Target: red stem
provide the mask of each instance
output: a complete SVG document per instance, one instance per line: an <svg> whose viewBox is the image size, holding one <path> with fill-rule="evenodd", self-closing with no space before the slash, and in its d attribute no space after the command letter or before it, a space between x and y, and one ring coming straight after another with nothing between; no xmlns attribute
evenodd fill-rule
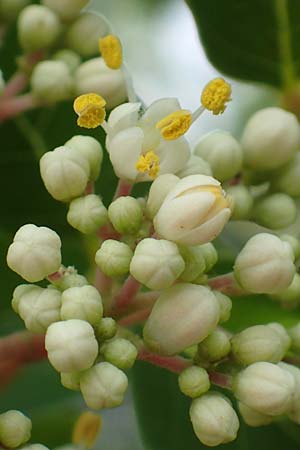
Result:
<svg viewBox="0 0 300 450"><path fill-rule="evenodd" d="M146 308L132 313L120 319L119 318L118 324L122 326L131 326L138 323L143 322L148 318L151 312L151 308Z"/></svg>
<svg viewBox="0 0 300 450"><path fill-rule="evenodd" d="M167 357L169 356L162 356L152 352L144 348L139 351L138 359L144 361L148 362L152 364L168 370L175 373L180 373L186 368L192 365L192 361L186 359L179 356Z"/></svg>
<svg viewBox="0 0 300 450"><path fill-rule="evenodd" d="M125 282L120 290L116 295L113 302L113 308L115 313L118 314L127 309L131 304L134 298L139 290L141 286L139 282L137 281L130 275Z"/></svg>
<svg viewBox="0 0 300 450"><path fill-rule="evenodd" d="M208 284L212 289L217 290L227 295L238 296L247 295L248 293L241 288L237 283L232 272L227 274L208 279Z"/></svg>
<svg viewBox="0 0 300 450"><path fill-rule="evenodd" d="M109 224L103 226L98 230L97 235L101 240L102 241L104 241L110 239L120 240L120 234L115 231L113 227Z"/></svg>
<svg viewBox="0 0 300 450"><path fill-rule="evenodd" d="M232 378L230 375L219 372L211 371L207 372L209 373L210 382L213 384L229 390L232 389Z"/></svg>
<svg viewBox="0 0 300 450"><path fill-rule="evenodd" d="M16 116L25 111L36 108L40 103L30 94L26 94L21 96L7 99L1 102L0 103L0 122Z"/></svg>
<svg viewBox="0 0 300 450"><path fill-rule="evenodd" d="M120 179L117 186L116 191L114 195L114 200L122 196L126 196L130 195L133 185L125 181Z"/></svg>

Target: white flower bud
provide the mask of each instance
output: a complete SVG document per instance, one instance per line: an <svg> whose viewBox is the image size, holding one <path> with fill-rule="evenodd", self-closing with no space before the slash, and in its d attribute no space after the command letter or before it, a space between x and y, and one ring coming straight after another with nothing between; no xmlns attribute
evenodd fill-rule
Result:
<svg viewBox="0 0 300 450"><path fill-rule="evenodd" d="M191 282L195 280L205 272L206 266L205 259L202 250L202 245L192 246L189 247L185 246L181 246L179 249L181 255L183 259L185 264L185 270L181 273L180 278L182 281Z"/></svg>
<svg viewBox="0 0 300 450"><path fill-rule="evenodd" d="M294 366L295 365L287 364L282 362L278 364L281 368L287 371L293 376L295 383L295 388L293 393L292 400L290 408L287 413L287 414L290 419L298 424L300 424L300 370L299 368Z"/></svg>
<svg viewBox="0 0 300 450"><path fill-rule="evenodd" d="M209 272L217 262L218 260L218 254L213 244L211 243L207 243L202 245L201 246L201 250L205 260L205 266L206 264L205 272Z"/></svg>
<svg viewBox="0 0 300 450"><path fill-rule="evenodd" d="M9 267L27 281L32 282L40 281L58 270L61 264L61 242L59 236L52 230L46 227L38 227L32 224L26 224L19 229L15 235L13 242L8 249L7 258L7 263Z"/></svg>
<svg viewBox="0 0 300 450"><path fill-rule="evenodd" d="M288 351L291 345L291 339L287 331L281 324L276 322L271 322L273 323L269 323L268 326L269 327L275 331L277 332L280 337L282 345L284 350L284 354Z"/></svg>
<svg viewBox="0 0 300 450"><path fill-rule="evenodd" d="M60 18L64 22L69 22L75 19L79 14L81 9L83 9L91 0L42 0L42 4L43 4L55 12Z"/></svg>
<svg viewBox="0 0 300 450"><path fill-rule="evenodd" d="M23 9L19 16L17 25L19 42L26 51L31 52L41 49L43 49L53 46L59 35L61 30L61 26L58 18L56 14L48 8L42 5L29 5Z"/></svg>
<svg viewBox="0 0 300 450"><path fill-rule="evenodd" d="M183 394L192 398L196 398L208 391L210 387L210 382L208 374L205 369L197 366L190 366L182 371L179 376L178 381L180 389Z"/></svg>
<svg viewBox="0 0 300 450"><path fill-rule="evenodd" d="M133 197L127 196L123 196L118 198L109 205L108 211L108 215L111 222L116 231L122 234L133 234L137 233L141 226L143 218L143 212L141 207L138 201Z"/></svg>
<svg viewBox="0 0 300 450"><path fill-rule="evenodd" d="M195 155L191 155L188 161L183 169L176 173L179 178L183 178L190 175L195 175L200 174L205 175L212 176L212 171L210 166L208 162L204 159L199 156Z"/></svg>
<svg viewBox="0 0 300 450"><path fill-rule="evenodd" d="M284 357L286 350L285 346L283 344L280 334L275 330L267 325L257 325L245 329L233 337L232 342L232 353L237 362L241 364L248 365L258 361L266 361L276 363L280 361Z"/></svg>
<svg viewBox="0 0 300 450"><path fill-rule="evenodd" d="M68 99L72 96L74 87L72 78L68 66L62 61L45 60L38 63L34 68L32 73L30 82L31 84L31 89L34 96L43 101L49 103L54 103Z"/></svg>
<svg viewBox="0 0 300 450"><path fill-rule="evenodd" d="M129 340L121 338L116 338L111 341L106 343L101 347L101 351L106 361L112 364L120 369L130 369L134 364L138 354L138 352L135 346Z"/></svg>
<svg viewBox="0 0 300 450"><path fill-rule="evenodd" d="M183 271L185 266L184 261L178 250L177 245L166 240L159 240L151 238L146 238L139 242L136 248L130 264L130 273L135 279L146 286L150 289L164 289L169 287L173 284Z"/></svg>
<svg viewBox="0 0 300 450"><path fill-rule="evenodd" d="M241 185L234 186L229 186L226 190L227 194L232 198L233 202L233 209L231 217L232 220L244 220L249 218L250 216L253 205L253 198L251 194L249 189L245 186Z"/></svg>
<svg viewBox="0 0 300 450"><path fill-rule="evenodd" d="M10 410L0 415L0 444L8 448L15 448L25 443L30 439L32 426L31 420L19 411L15 410Z"/></svg>
<svg viewBox="0 0 300 450"><path fill-rule="evenodd" d="M66 388L71 390L78 391L80 390L80 380L82 373L80 372L72 372L68 373L61 373L61 384Z"/></svg>
<svg viewBox="0 0 300 450"><path fill-rule="evenodd" d="M85 94L91 92L101 95L105 99L107 108L111 109L124 102L127 97L127 91L124 73L119 69L115 70L108 68L103 58L98 57L89 60L81 64L75 72L75 86L77 95Z"/></svg>
<svg viewBox="0 0 300 450"><path fill-rule="evenodd" d="M31 0L1 0L0 5L0 16L3 21L14 21L18 16L22 9L26 6L27 6L30 1Z"/></svg>
<svg viewBox="0 0 300 450"><path fill-rule="evenodd" d="M293 197L300 197L300 185L299 181L300 177L300 154L298 151L292 160L288 164L283 167L277 172L275 177L272 178L272 188L276 189L289 195Z"/></svg>
<svg viewBox="0 0 300 450"><path fill-rule="evenodd" d="M271 229L276 229L285 228L294 223L296 219L297 213L297 208L295 203L293 199L287 195L282 193L278 193L269 195L264 198L258 200L255 205L253 211L253 217L255 221L261 225Z"/></svg>
<svg viewBox="0 0 300 450"><path fill-rule="evenodd" d="M239 173L242 167L242 150L240 145L236 139L228 132L219 130L217 130L204 136L197 144L194 150L195 155L199 156L208 162L211 168L213 176L222 182L230 179Z"/></svg>
<svg viewBox="0 0 300 450"><path fill-rule="evenodd" d="M66 42L67 46L84 57L89 57L98 53L98 42L100 38L110 32L110 26L104 16L94 12L83 12L72 24L68 29L66 33Z"/></svg>
<svg viewBox="0 0 300 450"><path fill-rule="evenodd" d="M43 181L48 192L57 200L67 202L81 195L84 191L88 182L90 174L89 163L78 151L65 146L61 146L52 151L45 153L40 160L40 170Z"/></svg>
<svg viewBox="0 0 300 450"><path fill-rule="evenodd" d="M230 298L222 293L218 291L213 291L214 294L218 302L220 310L220 318L219 323L223 323L230 319L231 312L232 306L232 302Z"/></svg>
<svg viewBox="0 0 300 450"><path fill-rule="evenodd" d="M298 260L298 259L300 256L300 240L293 236L288 234L283 234L285 235L280 235L280 239L284 241L285 242L289 243L292 249L294 256L294 260Z"/></svg>
<svg viewBox="0 0 300 450"><path fill-rule="evenodd" d="M155 179L151 185L148 196L146 207L146 216L152 220L157 213L163 202L168 194L175 186L179 180L177 176L173 174L164 174L159 176Z"/></svg>
<svg viewBox="0 0 300 450"><path fill-rule="evenodd" d="M52 60L63 62L68 68L70 73L73 74L73 73L77 68L80 64L81 60L80 56L75 52L71 50L67 49L62 49L55 52L52 56Z"/></svg>
<svg viewBox="0 0 300 450"><path fill-rule="evenodd" d="M37 287L33 284L22 284L18 286L17 286L14 291L13 294L12 303L12 307L15 312L15 313L19 314L19 305L21 298L24 294L29 292L35 289Z"/></svg>
<svg viewBox="0 0 300 450"><path fill-rule="evenodd" d="M293 376L288 372L277 365L267 362L257 362L252 364L239 373L236 378L234 384L234 391L235 395L239 401L252 409L265 415L276 416L286 413L290 408L295 387L295 382Z"/></svg>
<svg viewBox="0 0 300 450"><path fill-rule="evenodd" d="M250 238L237 257L235 261L234 274L240 285L247 291L255 293L276 293L281 291L287 287L291 283L295 273L295 267L293 263L293 257L291 249L288 243L284 242L276 236L266 233L260 233Z"/></svg>
<svg viewBox="0 0 300 450"><path fill-rule="evenodd" d="M22 450L50 450L50 449L42 444L32 444L30 445L29 445L22 447Z"/></svg>
<svg viewBox="0 0 300 450"><path fill-rule="evenodd" d="M95 258L96 265L101 269L104 274L111 277L115 277L119 276L124 275L129 272L130 263L133 256L133 253L130 247L125 243L114 240L109 239L104 241L100 248L96 253Z"/></svg>
<svg viewBox="0 0 300 450"><path fill-rule="evenodd" d="M202 341L214 330L218 322L220 312L217 300L211 290L206 287L185 283L181 283L173 286L162 293L157 300L145 325L143 333L146 344L152 349L158 353L166 355L171 355L179 353L186 348Z"/></svg>
<svg viewBox="0 0 300 450"><path fill-rule="evenodd" d="M215 362L220 360L227 356L230 352L231 348L230 340L226 332L220 329L216 329L205 339L198 345L197 356L198 361L204 361Z"/></svg>
<svg viewBox="0 0 300 450"><path fill-rule="evenodd" d="M119 369L113 365L107 362L101 362L90 369L83 374L80 380L80 388L85 401L88 407L94 409L112 408L118 406L123 402L124 396L128 386L128 380L126 375Z"/></svg>
<svg viewBox="0 0 300 450"><path fill-rule="evenodd" d="M45 289L35 285L34 287L21 295L18 307L18 314L23 320L27 329L34 333L45 333L47 329L51 324L60 320L61 296L61 292L53 288L47 288Z"/></svg>
<svg viewBox="0 0 300 450"><path fill-rule="evenodd" d="M216 392L210 392L197 399L193 400L190 410L190 416L194 431L198 438L203 444L211 447L230 442L236 439L239 423L238 417L231 405L231 402L224 396Z"/></svg>
<svg viewBox="0 0 300 450"><path fill-rule="evenodd" d="M52 282L53 285L62 291L63 291L69 288L74 287L84 286L89 284L87 279L82 275L78 274L76 269L74 267L70 266L65 270L64 271L61 277L57 280Z"/></svg>
<svg viewBox="0 0 300 450"><path fill-rule="evenodd" d="M50 362L57 371L62 372L70 372L86 370L92 366L98 354L98 344L96 340L92 326L88 323L82 320L73 319L73 320L62 321L51 324L46 333L45 342L45 347L48 353L48 357Z"/></svg>
<svg viewBox="0 0 300 450"><path fill-rule="evenodd" d="M108 222L108 215L107 210L98 196L94 194L91 194L86 196L75 199L70 203L69 209L67 215L67 220L70 225L84 234L92 234L96 232L101 227Z"/></svg>
<svg viewBox="0 0 300 450"><path fill-rule="evenodd" d="M285 289L272 295L272 299L279 301L283 304L291 306L295 305L295 306L299 304L300 298L300 276L297 272L295 274L292 281L289 286Z"/></svg>
<svg viewBox="0 0 300 450"><path fill-rule="evenodd" d="M258 170L273 170L287 163L293 156L295 152L300 146L300 129L297 119L295 115L280 108L276 107L269 107L258 111L250 118L245 127L241 142L244 154L244 162L247 167Z"/></svg>
<svg viewBox="0 0 300 450"><path fill-rule="evenodd" d="M109 317L105 317L100 320L100 321L98 325L95 330L96 335L101 341L110 339L114 337L117 331L117 324L115 320L113 318Z"/></svg>
<svg viewBox="0 0 300 450"><path fill-rule="evenodd" d="M252 427L258 427L267 425L271 423L273 418L271 416L263 414L254 410L250 408L246 405L238 401L238 405L240 413L242 417L246 424Z"/></svg>
<svg viewBox="0 0 300 450"><path fill-rule="evenodd" d="M203 175L192 175L180 180L168 194L154 219L154 226L157 233L162 237L184 245L190 245L203 244L216 238L222 230L230 216L231 212L219 182L213 178Z"/></svg>
<svg viewBox="0 0 300 450"><path fill-rule="evenodd" d="M63 291L61 299L62 304L61 311L61 316L62 320L75 319L80 319L88 322L92 325L96 325L101 320L103 313L103 309L101 296L98 291L94 286L86 285L88 286L74 287L70 288Z"/></svg>
<svg viewBox="0 0 300 450"><path fill-rule="evenodd" d="M65 145L66 146L77 151L88 161L90 169L90 180L94 181L98 178L101 168L103 157L103 150L101 145L95 138L88 136L80 135L76 135L66 142Z"/></svg>

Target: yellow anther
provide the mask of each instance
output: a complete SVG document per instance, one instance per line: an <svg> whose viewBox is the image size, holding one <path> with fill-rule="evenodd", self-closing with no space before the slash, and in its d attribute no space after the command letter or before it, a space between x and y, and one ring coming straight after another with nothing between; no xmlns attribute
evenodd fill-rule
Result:
<svg viewBox="0 0 300 450"><path fill-rule="evenodd" d="M122 52L122 46L120 41L118 37L114 35L108 35L99 39L99 49L102 56L107 66L112 69L119 69L121 66L123 61Z"/></svg>
<svg viewBox="0 0 300 450"><path fill-rule="evenodd" d="M106 102L100 95L93 93L84 94L76 98L73 105L74 111L78 114L78 118L77 123L80 127L91 128L95 128L102 124L105 119L106 113L105 108Z"/></svg>
<svg viewBox="0 0 300 450"><path fill-rule="evenodd" d="M97 414L86 411L80 415L75 424L73 430L72 436L72 440L73 444L81 446L85 448L85 449L89 449L93 448L96 441L97 437L101 430L102 424L101 416Z"/></svg>
<svg viewBox="0 0 300 450"><path fill-rule="evenodd" d="M226 103L230 101L231 91L231 85L221 78L217 78L210 81L204 88L201 95L201 102L203 107L213 112L214 116L223 113L226 108Z"/></svg>
<svg viewBox="0 0 300 450"><path fill-rule="evenodd" d="M157 154L153 151L148 151L145 155L141 155L138 160L136 164L136 168L139 172L144 173L148 173L151 178L154 179L156 178L160 170L159 158Z"/></svg>
<svg viewBox="0 0 300 450"><path fill-rule="evenodd" d="M160 130L161 134L165 140L174 140L185 134L190 127L192 123L192 114L187 110L180 110L172 113L162 119L156 124L156 128Z"/></svg>

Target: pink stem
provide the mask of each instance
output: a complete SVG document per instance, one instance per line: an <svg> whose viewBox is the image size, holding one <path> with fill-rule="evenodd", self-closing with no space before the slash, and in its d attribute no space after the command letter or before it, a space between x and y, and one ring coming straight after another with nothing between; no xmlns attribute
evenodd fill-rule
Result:
<svg viewBox="0 0 300 450"><path fill-rule="evenodd" d="M107 276L97 267L95 276L95 280L94 285L102 295L103 295L107 294L110 290L112 285L112 279Z"/></svg>
<svg viewBox="0 0 300 450"><path fill-rule="evenodd" d="M227 273L229 274L222 275L212 278L208 280L208 284L212 289L217 290L227 295L238 296L247 295L248 293L241 288L237 283L234 278L233 273Z"/></svg>
<svg viewBox="0 0 300 450"><path fill-rule="evenodd" d="M138 323L143 322L148 318L151 312L151 308L146 308L132 313L120 319L119 318L118 324L122 326L131 326Z"/></svg>
<svg viewBox="0 0 300 450"><path fill-rule="evenodd" d="M136 295L131 304L131 309L134 310L139 310L143 309L150 308L153 306L160 294L160 291L151 291L147 292L142 292Z"/></svg>
<svg viewBox="0 0 300 450"><path fill-rule="evenodd" d="M192 365L192 361L186 359L179 356L170 357L166 356L162 356L152 352L142 347L139 352L138 359L144 361L148 362L152 364L168 370L172 372L179 373L183 371L186 368Z"/></svg>
<svg viewBox="0 0 300 450"><path fill-rule="evenodd" d="M119 314L128 308L131 304L133 300L140 288L140 283L137 281L131 276L129 276L118 293L116 295L114 299L113 305L113 309L116 314Z"/></svg>
<svg viewBox="0 0 300 450"><path fill-rule="evenodd" d="M133 185L128 183L125 181L120 179L117 186L116 191L114 195L114 200L122 196L127 196L130 194L133 187Z"/></svg>
<svg viewBox="0 0 300 450"><path fill-rule="evenodd" d="M0 105L0 122L16 116L25 111L35 108L39 106L39 102L30 94L25 94L25 95L8 99L1 102Z"/></svg>
<svg viewBox="0 0 300 450"><path fill-rule="evenodd" d="M48 281L52 282L54 283L58 281L62 278L63 278L64 274L64 271L58 271L51 274L47 277Z"/></svg>
<svg viewBox="0 0 300 450"><path fill-rule="evenodd" d="M232 389L232 378L230 375L219 372L211 371L209 371L209 377L212 384L219 386L226 389Z"/></svg>
<svg viewBox="0 0 300 450"><path fill-rule="evenodd" d="M25 88L28 82L28 78L26 74L22 72L16 72L9 81L6 86L2 94L1 99L2 100L7 99L23 91Z"/></svg>
<svg viewBox="0 0 300 450"><path fill-rule="evenodd" d="M120 234L116 232L110 224L108 224L103 226L98 230L97 235L102 241L104 241L108 239L112 239L119 240L120 238Z"/></svg>
<svg viewBox="0 0 300 450"><path fill-rule="evenodd" d="M87 195L93 194L94 192L94 182L88 182L88 183L85 190L84 194Z"/></svg>

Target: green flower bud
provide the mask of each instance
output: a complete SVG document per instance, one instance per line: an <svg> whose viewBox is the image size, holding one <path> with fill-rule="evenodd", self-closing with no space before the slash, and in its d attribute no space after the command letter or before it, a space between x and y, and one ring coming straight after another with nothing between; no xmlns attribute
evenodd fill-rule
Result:
<svg viewBox="0 0 300 450"><path fill-rule="evenodd" d="M206 135L199 141L194 150L195 155L199 156L206 160L210 165L213 176L222 182L230 179L239 173L242 167L242 150L240 145L236 139L228 132L219 130L213 132Z"/></svg>
<svg viewBox="0 0 300 450"><path fill-rule="evenodd" d="M215 362L220 360L227 356L230 352L231 348L230 340L226 332L220 329L216 329L205 339L198 345L197 356L198 361L204 361Z"/></svg>
<svg viewBox="0 0 300 450"><path fill-rule="evenodd" d="M27 281L32 282L40 281L58 270L61 264L61 242L59 236L52 230L46 227L38 227L32 224L26 224L19 229L15 235L13 242L8 249L7 258L7 263L9 267Z"/></svg>
<svg viewBox="0 0 300 450"><path fill-rule="evenodd" d="M268 326L269 327L275 331L277 332L280 337L283 348L284 354L288 351L291 345L291 339L287 331L280 323L274 322L273 323L269 323Z"/></svg>
<svg viewBox="0 0 300 450"><path fill-rule="evenodd" d="M194 431L198 438L203 444L211 447L230 442L236 438L239 427L239 422L238 417L231 404L228 398L221 394L216 392L209 392L201 397L193 400L190 410L190 416Z"/></svg>
<svg viewBox="0 0 300 450"><path fill-rule="evenodd" d="M75 52L71 50L67 49L61 49L63 50L59 50L52 55L53 60L62 62L68 67L69 71L71 74L77 69L80 64L81 60L80 56Z"/></svg>
<svg viewBox="0 0 300 450"><path fill-rule="evenodd" d="M0 444L8 448L15 448L25 443L30 439L32 426L31 420L19 411L15 410L10 410L0 415Z"/></svg>
<svg viewBox="0 0 300 450"><path fill-rule="evenodd" d="M108 340L114 337L117 331L117 324L115 320L110 317L106 317L101 319L98 325L95 330L96 335L99 340L101 341Z"/></svg>
<svg viewBox="0 0 300 450"><path fill-rule="evenodd" d="M108 215L107 210L98 196L94 194L91 194L86 196L75 199L70 203L69 209L67 215L67 220L70 225L84 234L92 234L96 232L101 227L108 222Z"/></svg>
<svg viewBox="0 0 300 450"><path fill-rule="evenodd" d="M180 374L178 380L179 385L181 392L185 395L189 397L194 398L198 397L208 391L210 387L210 382L208 374L205 369L197 366L192 366L183 370Z"/></svg>
<svg viewBox="0 0 300 450"><path fill-rule="evenodd" d="M123 370L130 369L134 364L138 354L138 352L135 346L129 340L121 338L116 338L111 341L106 343L101 347L101 351L106 361Z"/></svg>
<svg viewBox="0 0 300 450"><path fill-rule="evenodd" d="M206 287L187 283L181 283L163 291L157 300L145 325L143 332L145 343L152 349L158 353L166 355L173 355L179 353L186 348L202 341L214 330L218 322L220 312L217 300L211 290Z"/></svg>
<svg viewBox="0 0 300 450"><path fill-rule="evenodd" d="M28 52L33 52L40 49L44 49L52 46L59 36L61 30L61 26L57 15L47 7L42 5L29 5L23 9L18 18L18 22L17 26L18 30L18 36L21 47L25 49Z"/></svg>
<svg viewBox="0 0 300 450"><path fill-rule="evenodd" d="M265 227L272 229L276 229L285 228L295 222L297 214L297 210L296 205L292 198L285 194L278 193L276 194L269 195L257 201L254 207L253 212L253 216L256 222Z"/></svg>
<svg viewBox="0 0 300 450"><path fill-rule="evenodd" d="M82 373L80 372L72 372L70 373L61 373L61 383L65 388L76 391L80 391L80 380Z"/></svg>
<svg viewBox="0 0 300 450"><path fill-rule="evenodd" d="M300 197L300 185L299 181L300 177L300 154L298 151L292 160L286 165L280 169L276 175L272 180L272 188L278 190L287 194L293 197Z"/></svg>
<svg viewBox="0 0 300 450"><path fill-rule="evenodd" d="M288 372L277 365L267 362L256 362L246 368L238 374L234 382L234 393L238 400L250 408L265 415L278 416L287 412L291 406L295 385L294 377Z"/></svg>
<svg viewBox="0 0 300 450"><path fill-rule="evenodd" d="M98 57L89 60L81 64L75 72L75 81L76 91L77 95L93 92L102 96L106 101L106 107L110 109L114 108L124 102L127 98L127 91L125 78L123 72L119 69L115 70L108 68L103 58Z"/></svg>
<svg viewBox="0 0 300 450"><path fill-rule="evenodd" d="M83 9L88 4L90 0L42 0L42 4L43 4L55 12L60 18L64 22L69 22L75 19L79 14L81 9Z"/></svg>
<svg viewBox="0 0 300 450"><path fill-rule="evenodd" d="M272 421L272 417L268 415L263 414L252 409L242 403L238 402L238 405L240 413L242 417L246 424L252 427L258 427L267 425L271 423Z"/></svg>
<svg viewBox="0 0 300 450"><path fill-rule="evenodd" d="M206 265L204 256L202 250L202 245L192 246L188 247L186 246L182 246L179 248L180 252L185 264L185 270L181 273L180 278L182 281L191 282L198 278L204 273L206 269Z"/></svg>
<svg viewBox="0 0 300 450"><path fill-rule="evenodd" d="M110 277L115 277L127 274L129 271L130 263L133 256L133 253L130 247L125 243L114 240L109 239L109 240L104 241L100 248L96 253L95 258L96 265L101 269L104 274Z"/></svg>
<svg viewBox="0 0 300 450"><path fill-rule="evenodd" d="M282 362L278 364L283 370L285 370L290 373L293 377L295 382L295 386L290 407L287 413L288 417L299 425L300 423L300 370L299 368L294 366L295 365L287 364Z"/></svg>
<svg viewBox="0 0 300 450"><path fill-rule="evenodd" d="M111 222L116 231L122 234L136 234L140 228L142 223L143 218L143 214L142 209L139 203L135 198L128 196L123 196L125 197L120 197L111 203L108 209L108 215Z"/></svg>
<svg viewBox="0 0 300 450"><path fill-rule="evenodd" d="M237 257L235 261L234 270L234 275L241 286L247 291L255 293L277 293L288 287L292 281L295 273L295 267L293 263L293 257L290 246L274 235L266 233L260 233L250 238Z"/></svg>
<svg viewBox="0 0 300 450"><path fill-rule="evenodd" d="M213 244L211 243L201 244L201 250L204 257L206 266L205 271L205 272L209 272L217 262L218 260L218 254Z"/></svg>
<svg viewBox="0 0 300 450"><path fill-rule="evenodd" d="M12 303L12 307L15 313L19 314L19 305L21 297L26 293L27 293L35 289L36 287L35 285L31 284L22 284L18 286L17 286L14 291L13 294Z"/></svg>
<svg viewBox="0 0 300 450"><path fill-rule="evenodd" d="M295 152L300 146L300 130L296 115L277 107L269 107L258 111L250 118L245 127L241 142L244 154L244 162L247 167L257 170L272 170L282 166L288 162L293 156Z"/></svg>
<svg viewBox="0 0 300 450"><path fill-rule="evenodd" d="M110 26L104 16L94 12L83 12L72 24L68 29L66 33L66 42L67 46L84 57L89 57L98 53L98 39L110 33Z"/></svg>
<svg viewBox="0 0 300 450"><path fill-rule="evenodd" d="M230 298L222 293L218 291L213 291L214 294L219 304L220 312L220 318L219 323L223 323L230 319L231 312L232 306L232 302Z"/></svg>
<svg viewBox="0 0 300 450"><path fill-rule="evenodd" d="M253 205L253 198L248 188L242 185L238 185L234 186L229 186L226 190L227 194L233 199L233 209L231 217L232 220L244 220L249 218Z"/></svg>
<svg viewBox="0 0 300 450"><path fill-rule="evenodd" d="M61 316L62 320L75 319L80 319L88 322L92 325L96 325L101 320L103 313L103 309L101 296L95 287L88 285L87 286L75 287L70 288L63 291L61 299L62 304L61 309Z"/></svg>
<svg viewBox="0 0 300 450"><path fill-rule="evenodd" d="M45 342L45 347L48 353L48 357L50 362L57 371L62 372L73 372L85 370L92 366L98 354L98 344L96 340L92 326L85 321L73 319L54 323L50 325L46 333Z"/></svg>
<svg viewBox="0 0 300 450"><path fill-rule="evenodd" d="M199 156L195 155L191 155L188 161L183 169L176 173L179 178L183 178L190 175L202 174L205 175L212 176L212 171L210 166L208 162L204 159Z"/></svg>
<svg viewBox="0 0 300 450"><path fill-rule="evenodd" d="M61 146L52 151L45 153L40 160L40 170L43 181L47 190L54 199L61 201L68 202L77 197L82 195L88 182L90 175L90 170L88 161L76 150L65 146Z"/></svg>
<svg viewBox="0 0 300 450"><path fill-rule="evenodd" d="M248 365L260 361L266 361L276 363L280 361L285 356L286 349L282 342L281 336L278 332L267 325L256 325L245 329L233 337L232 342L232 353L237 362L241 364Z"/></svg>
<svg viewBox="0 0 300 450"><path fill-rule="evenodd" d="M299 323L287 331L288 332L291 339L291 350L297 353L300 353L300 323Z"/></svg>
<svg viewBox="0 0 300 450"><path fill-rule="evenodd" d="M206 274L203 274L201 275L195 279L193 281L194 284L207 285L208 277Z"/></svg>
<svg viewBox="0 0 300 450"><path fill-rule="evenodd" d="M51 324L60 320L61 292L53 288L47 288L45 289L35 285L33 288L23 293L20 298L18 308L18 314L23 320L27 329L34 333L45 333L47 329Z"/></svg>
<svg viewBox="0 0 300 450"><path fill-rule="evenodd" d="M291 283L287 288L277 293L272 295L272 299L279 301L284 304L291 305L297 305L300 301L300 275L296 272Z"/></svg>
<svg viewBox="0 0 300 450"><path fill-rule="evenodd" d="M101 168L103 157L103 150L101 145L96 139L89 136L80 135L76 135L66 142L65 145L78 152L88 161L90 169L90 180L94 181L98 178Z"/></svg>
<svg viewBox="0 0 300 450"><path fill-rule="evenodd" d="M73 81L68 67L64 62L47 60L40 62L35 66L31 78L31 89L34 96L43 101L49 103L54 103L68 99L72 96L73 90Z"/></svg>
<svg viewBox="0 0 300 450"><path fill-rule="evenodd" d="M300 256L300 240L291 235L285 234L284 235L280 235L280 239L284 241L284 242L288 242L290 245L294 254L294 260L297 260Z"/></svg>
<svg viewBox="0 0 300 450"><path fill-rule="evenodd" d="M80 380L80 388L85 401L88 407L94 409L112 408L120 405L123 401L124 395L128 386L128 380L126 375L119 369L113 365L107 362L101 362L90 369L83 374Z"/></svg>
<svg viewBox="0 0 300 450"><path fill-rule="evenodd" d="M72 287L77 287L84 286L89 284L87 279L82 275L78 274L76 269L74 267L70 266L65 270L60 278L56 281L52 281L52 284L56 287L62 291Z"/></svg>
<svg viewBox="0 0 300 450"><path fill-rule="evenodd" d="M15 20L18 16L22 9L26 6L27 6L30 0L1 0L0 5L0 16L3 21L7 21L10 22Z"/></svg>
<svg viewBox="0 0 300 450"><path fill-rule="evenodd" d="M178 176L171 174L164 174L159 176L155 179L151 185L148 196L146 208L146 215L149 219L153 219L155 215L156 215L162 204L168 194L175 186L179 180Z"/></svg>
<svg viewBox="0 0 300 450"><path fill-rule="evenodd" d="M166 240L158 240L151 238L146 238L139 242L136 248L130 264L130 273L135 279L146 286L150 289L164 289L170 287L177 279L184 269L184 260L180 254L177 245Z"/></svg>

